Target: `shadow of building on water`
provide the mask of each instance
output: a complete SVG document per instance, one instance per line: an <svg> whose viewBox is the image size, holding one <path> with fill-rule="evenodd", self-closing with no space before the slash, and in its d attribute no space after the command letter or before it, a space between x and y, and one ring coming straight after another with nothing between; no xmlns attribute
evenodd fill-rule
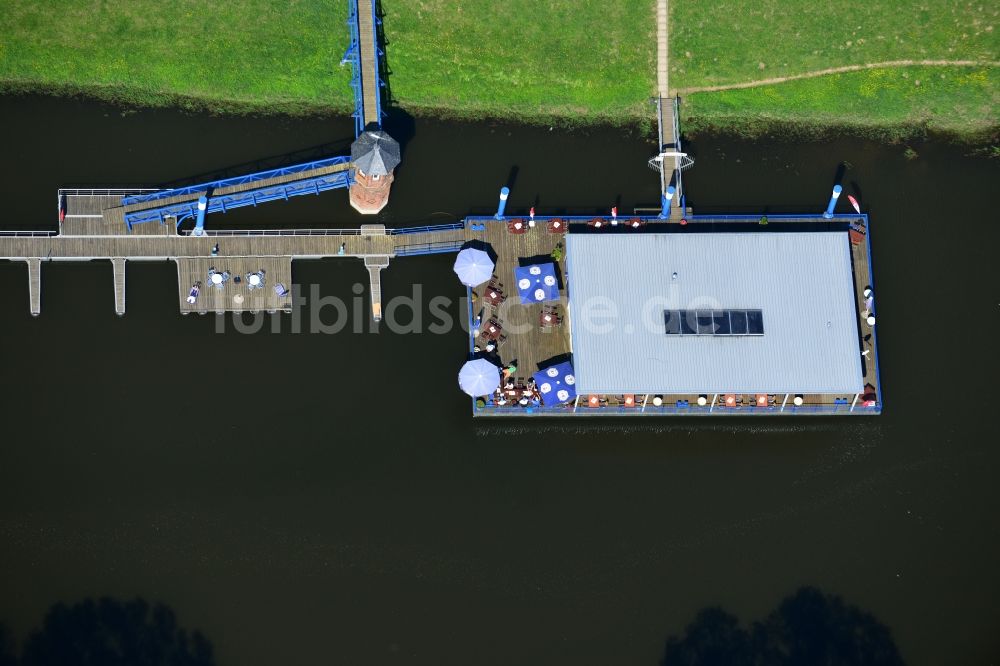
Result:
<svg viewBox="0 0 1000 666"><path fill-rule="evenodd" d="M109 598L102 598L96 601L90 598L72 605L57 603L49 609L40 628L32 632L23 644L20 661L20 666L84 666L97 665L120 666L212 666L214 662L212 646L202 634L196 631L189 633L178 625L174 611L162 604L151 604L140 598L124 602ZM7 665L3 661L2 642L0 642L0 664ZM10 664L18 663L11 658Z"/></svg>
<svg viewBox="0 0 1000 666"><path fill-rule="evenodd" d="M785 599L763 621L756 621L748 628L742 627L738 618L717 607L703 609L686 629L684 635L668 638L661 666L804 666L818 664L833 666L900 666L904 663L892 638L890 630L869 613L846 603L839 597L826 594L815 588L804 587Z"/></svg>

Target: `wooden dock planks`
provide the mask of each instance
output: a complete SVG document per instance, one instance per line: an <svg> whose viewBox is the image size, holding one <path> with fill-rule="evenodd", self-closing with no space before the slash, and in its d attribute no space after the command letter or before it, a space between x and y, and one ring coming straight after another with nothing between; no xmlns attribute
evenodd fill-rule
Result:
<svg viewBox="0 0 1000 666"><path fill-rule="evenodd" d="M264 312L290 311L292 306L292 290L291 257L259 257L228 256L220 257L176 258L178 270L179 304L181 313ZM251 289L247 280L247 273L254 273L264 270L265 280L263 287ZM214 286L209 279L209 270L229 273L229 280L220 287ZM200 292L193 304L187 300L194 283L200 283ZM280 283L290 292L282 297L274 287Z"/></svg>
<svg viewBox="0 0 1000 666"><path fill-rule="evenodd" d="M668 0L657 0L656 5L657 40L657 79L658 97L664 98L669 96L668 74L669 60L669 50L668 31L669 13Z"/></svg>
<svg viewBox="0 0 1000 666"><path fill-rule="evenodd" d="M389 256L368 256L364 258L365 266L369 274L370 284L370 295L372 311L372 316L375 321L380 321L382 317L381 276L381 272L389 263Z"/></svg>
<svg viewBox="0 0 1000 666"><path fill-rule="evenodd" d="M875 341L875 332L865 321L865 304L864 289L872 284L871 268L868 255L867 236L858 244L851 243L851 255L854 274L856 306L859 314L860 354L867 350L869 352L861 357L864 373L864 382L873 386L878 389L878 380L876 370L875 356L877 352Z"/></svg>
<svg viewBox="0 0 1000 666"><path fill-rule="evenodd" d="M115 298L115 312L120 316L125 315L125 259L120 257L112 258L114 282Z"/></svg>
<svg viewBox="0 0 1000 666"><path fill-rule="evenodd" d="M140 225L161 232L157 234L125 233L111 234L107 224L95 219L86 219L70 228L76 233L53 236L28 236L0 235L0 258L23 260L29 264L31 313L39 315L41 293L40 270L41 258L65 260L110 260L113 266L116 314L125 313L125 265L128 259L173 260L178 264L180 308L182 312L267 311L288 309L291 298L278 297L272 286L279 281L291 290L291 261L295 258L362 258L371 277L373 316L381 318L381 271L400 250L408 247L460 243L466 239L465 229L451 229L405 234L389 234L383 225L366 225L356 233L325 233L321 231L288 235L284 232L239 232L235 235L178 236L173 225ZM207 287L208 268L213 267L241 277L263 268L268 276L268 290L240 290L234 280L221 290ZM197 280L203 283L202 294L193 305L185 302L191 287ZM212 254L216 245L219 254Z"/></svg>
<svg viewBox="0 0 1000 666"><path fill-rule="evenodd" d="M544 261L552 261L550 256L559 243L565 248L565 235L548 233L544 222L523 234L510 234L506 222L488 221L484 232L466 231L467 239L487 242L497 254L495 274L504 285L505 301L498 307L487 305L483 300L486 284L474 289L478 297L473 301L473 316L484 310L483 322L494 316L499 317L508 339L498 348L500 359L505 365L516 361L517 369L516 376L527 377L538 370L538 363L570 352L570 317L568 302L565 256L556 264L561 286L559 302L524 305L520 304L513 271L522 259L537 257ZM544 329L539 325L542 305L557 305L563 320L561 326Z"/></svg>
<svg viewBox="0 0 1000 666"><path fill-rule="evenodd" d="M377 69L375 20L372 4L369 0L357 0L360 46L360 58L364 114L363 122L366 128L370 125L380 123L378 97L380 93L377 83Z"/></svg>
<svg viewBox="0 0 1000 666"><path fill-rule="evenodd" d="M40 315L41 293L41 258L27 258L29 277L29 305L30 313L34 316Z"/></svg>

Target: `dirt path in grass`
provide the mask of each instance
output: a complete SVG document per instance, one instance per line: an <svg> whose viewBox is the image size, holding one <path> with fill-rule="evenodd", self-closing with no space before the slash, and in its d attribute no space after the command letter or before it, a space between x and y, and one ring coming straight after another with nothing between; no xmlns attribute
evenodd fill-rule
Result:
<svg viewBox="0 0 1000 666"><path fill-rule="evenodd" d="M913 66L981 66L996 67L1000 66L1000 61L948 60L897 60L893 61L836 67L793 75L765 79L747 82L698 87L682 88L674 91L678 94L688 94L704 92L712 92L750 88L782 83L794 80L818 77L826 75L874 69Z"/></svg>

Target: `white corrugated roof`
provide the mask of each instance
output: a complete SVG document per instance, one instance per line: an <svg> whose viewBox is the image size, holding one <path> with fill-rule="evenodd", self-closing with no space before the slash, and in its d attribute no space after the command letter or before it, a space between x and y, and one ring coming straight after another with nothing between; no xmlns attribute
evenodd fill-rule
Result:
<svg viewBox="0 0 1000 666"><path fill-rule="evenodd" d="M579 393L854 393L862 391L863 383L848 232L766 232L732 233L570 233L566 239L573 359ZM762 309L764 336L687 336L665 334L664 309L730 309L734 308Z"/></svg>

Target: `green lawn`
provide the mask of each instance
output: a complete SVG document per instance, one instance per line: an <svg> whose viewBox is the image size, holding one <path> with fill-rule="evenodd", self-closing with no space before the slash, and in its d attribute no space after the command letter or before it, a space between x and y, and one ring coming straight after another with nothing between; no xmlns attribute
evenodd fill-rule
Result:
<svg viewBox="0 0 1000 666"><path fill-rule="evenodd" d="M812 0L714 0L675 0L671 4L671 88L690 88L786 76L840 66L900 60L1000 60L1000 4L949 0L843 0L837 3ZM832 124L896 130L904 126L921 126L963 134L979 134L1000 124L1000 82L996 68L907 67L830 75L749 89L688 95L683 107L688 129L713 125L753 134L775 120L811 126Z"/></svg>
<svg viewBox="0 0 1000 666"><path fill-rule="evenodd" d="M783 76L846 65L913 59L1000 61L1000 6L996 2L959 0L776 0L672 0L671 5L671 87L686 88Z"/></svg>
<svg viewBox="0 0 1000 666"><path fill-rule="evenodd" d="M350 107L349 69L338 65L347 41L345 0L0 0L0 88L77 90L136 105L188 103L225 111L342 112ZM655 87L654 0L474 0L383 0L394 103L414 112L571 121L651 121L648 101ZM803 0L671 0L671 89L757 80L844 65L902 59L1000 60L1000 5L964 0L843 0L837 4ZM912 68L835 75L744 90L689 95L683 107L688 128L716 125L745 130L774 119L808 124L849 124L858 127L922 125L972 134L998 125L997 68Z"/></svg>
<svg viewBox="0 0 1000 666"><path fill-rule="evenodd" d="M477 113L548 114L576 117L594 115L616 117L649 113L655 64L653 5L650 0L615 0L611 3L580 0L516 0L463 2L459 0L385 0L389 63L393 71L392 92L402 104L427 107L446 106Z"/></svg>
<svg viewBox="0 0 1000 666"><path fill-rule="evenodd" d="M904 67L837 74L756 88L696 94L685 97L684 111L688 130L717 126L751 135L763 131L775 121L795 123L808 128L846 126L885 138L901 137L912 132L914 126L925 127L958 135L976 136L997 126L1000 106L1000 72L997 68L951 67Z"/></svg>
<svg viewBox="0 0 1000 666"><path fill-rule="evenodd" d="M0 0L0 80L57 86L70 85L84 89L102 88L103 94L139 104L169 102L175 94L205 101L224 109L245 104L262 109L279 107L290 111L303 104L346 108L350 100L349 71L338 66L348 38L346 26L346 2L337 0Z"/></svg>
<svg viewBox="0 0 1000 666"><path fill-rule="evenodd" d="M295 110L295 106L344 109L350 104L349 69L338 65L348 41L345 0L0 0L0 81L105 89L103 93L139 103L161 103L174 94L208 100L225 109L233 101L261 109ZM391 86L395 100L403 107L448 110L459 115L530 116L536 115L624 118L648 109L654 52L651 0L618 0L608 4L575 0L511 0L469 3L458 0L385 0L388 61L392 71Z"/></svg>

